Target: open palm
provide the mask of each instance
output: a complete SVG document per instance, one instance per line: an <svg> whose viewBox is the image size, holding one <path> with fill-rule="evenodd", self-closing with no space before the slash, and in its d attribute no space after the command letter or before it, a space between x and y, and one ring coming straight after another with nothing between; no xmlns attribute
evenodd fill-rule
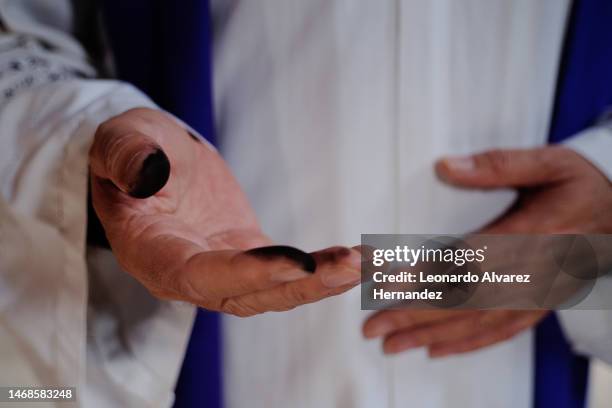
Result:
<svg viewBox="0 0 612 408"><path fill-rule="evenodd" d="M243 192L222 159L211 147L189 135L174 119L159 111L141 108L128 111L99 126L90 154L93 204L113 251L122 267L136 278L156 296L167 299L184 300L214 310L245 316L272 310L285 310L343 292L359 282L359 253L347 248L337 247L309 254L290 247L270 246L271 242L262 232Z"/></svg>

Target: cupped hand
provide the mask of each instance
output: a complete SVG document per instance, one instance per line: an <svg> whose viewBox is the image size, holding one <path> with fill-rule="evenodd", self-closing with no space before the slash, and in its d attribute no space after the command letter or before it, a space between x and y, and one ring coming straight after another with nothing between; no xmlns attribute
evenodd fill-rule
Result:
<svg viewBox="0 0 612 408"><path fill-rule="evenodd" d="M509 211L479 232L483 234L522 233L612 233L612 185L605 175L579 154L563 146L548 146L540 148L512 150L495 150L464 157L445 158L436 163L436 172L444 182L462 188L479 189L516 188L519 193L519 198ZM382 337L384 350L388 353L395 353L419 347L426 347L431 356L437 357L477 350L507 340L538 323L549 312L545 310L389 310L374 314L364 323L363 331L367 338Z"/></svg>
<svg viewBox="0 0 612 408"><path fill-rule="evenodd" d="M113 251L123 269L137 279L154 295L163 299L187 301L205 308L241 316L247 316L269 311L282 311L344 292L359 283L360 254L354 249L336 247L308 254L292 247L276 246L262 233L255 216L237 182L219 155L209 146L192 136L172 118L163 112L142 108L128 111L105 122L97 130L90 154L91 193L93 205Z"/></svg>
<svg viewBox="0 0 612 408"><path fill-rule="evenodd" d="M581 155L566 147L560 146L547 146L533 149L499 150L489 151L465 157L444 158L436 163L436 170L440 179L449 184L460 188L481 189L513 188L519 191L519 197L509 211L477 233L486 234L558 234L611 233L612 229L612 185L606 176Z"/></svg>

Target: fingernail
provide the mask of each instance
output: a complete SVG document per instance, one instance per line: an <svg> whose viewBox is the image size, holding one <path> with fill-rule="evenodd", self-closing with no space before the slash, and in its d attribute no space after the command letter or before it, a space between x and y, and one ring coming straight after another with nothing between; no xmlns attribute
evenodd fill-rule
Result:
<svg viewBox="0 0 612 408"><path fill-rule="evenodd" d="M164 152L158 148L144 160L139 174L138 179L128 194L135 198L147 198L152 196L164 187L168 180L170 175L170 163Z"/></svg>
<svg viewBox="0 0 612 408"><path fill-rule="evenodd" d="M374 320L365 327L364 334L366 338L373 338L383 336L391 332L394 328L392 322L385 320Z"/></svg>
<svg viewBox="0 0 612 408"><path fill-rule="evenodd" d="M277 245L279 246L271 246L255 248L245 252L247 254L258 258L265 259L284 258L296 263L300 268L309 273L314 273L316 269L316 262L312 255L293 247Z"/></svg>
<svg viewBox="0 0 612 408"><path fill-rule="evenodd" d="M323 275L321 279L323 284L327 287L331 288L335 288L360 282L361 277L359 271L352 269L342 268L336 272L329 274Z"/></svg>
<svg viewBox="0 0 612 408"><path fill-rule="evenodd" d="M472 171L475 167L475 162L472 157L469 156L465 157L449 157L444 159L444 162L449 169L453 171Z"/></svg>

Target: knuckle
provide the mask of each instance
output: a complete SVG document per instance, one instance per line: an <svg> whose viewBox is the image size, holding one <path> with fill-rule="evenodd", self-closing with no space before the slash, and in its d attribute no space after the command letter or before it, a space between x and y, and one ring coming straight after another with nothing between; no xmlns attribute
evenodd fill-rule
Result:
<svg viewBox="0 0 612 408"><path fill-rule="evenodd" d="M158 279L162 282L163 286L169 288L184 297L190 299L196 299L200 302L204 302L211 303L215 301L211 297L211 293L202 293L195 285L189 273L185 272L180 272L175 274L169 273L158 273Z"/></svg>
<svg viewBox="0 0 612 408"><path fill-rule="evenodd" d="M408 313L404 311L399 311L399 312L391 314L389 319L395 328L405 328L412 327L415 323L415 319Z"/></svg>
<svg viewBox="0 0 612 408"><path fill-rule="evenodd" d="M564 159L569 160L574 160L580 157L574 150L567 147L559 145L554 145L552 146L548 146L541 149L542 153L546 152L548 154L542 154L551 162L559 162Z"/></svg>
<svg viewBox="0 0 612 408"><path fill-rule="evenodd" d="M101 124L97 129L94 136L92 144L89 150L90 157L94 157L102 159L107 148L108 140L109 140L107 128L108 124Z"/></svg>
<svg viewBox="0 0 612 408"><path fill-rule="evenodd" d="M561 178L567 178L578 175L582 175L586 172L590 170L590 164L577 152L565 146L553 146L546 148L548 154L544 156L544 160L547 167L555 171L557 176Z"/></svg>
<svg viewBox="0 0 612 408"><path fill-rule="evenodd" d="M142 154L149 154L155 144L147 138L140 134L135 132L120 132L106 131L103 127L112 125L104 124L99 127L89 152L91 157L95 157L102 162L109 172L128 170L128 166L133 160L134 156Z"/></svg>
<svg viewBox="0 0 612 408"><path fill-rule="evenodd" d="M298 284L286 284L284 290L284 298L290 305L295 304L301 304L309 302L309 295L306 290L302 285Z"/></svg>
<svg viewBox="0 0 612 408"><path fill-rule="evenodd" d="M116 133L122 122L121 120L121 116L117 116L104 122L99 125L95 132L94 139L94 146L96 146L102 150L104 150L113 138L112 136Z"/></svg>
<svg viewBox="0 0 612 408"><path fill-rule="evenodd" d="M121 153L124 152L128 141L125 136L120 137L112 136L109 134L105 134L96 139L96 144L92 148L98 159L102 160L102 162L107 171L111 172L117 168L120 163L118 160Z"/></svg>
<svg viewBox="0 0 612 408"><path fill-rule="evenodd" d="M567 148L559 146L548 146L537 150L537 156L541 165L546 169L554 169L555 171L562 170L566 167L571 167L575 163L571 154L572 152Z"/></svg>
<svg viewBox="0 0 612 408"><path fill-rule="evenodd" d="M503 173L508 169L511 158L511 153L508 151L499 149L495 149L484 153L482 155L478 156L482 166L489 168L491 172L495 174L499 174Z"/></svg>

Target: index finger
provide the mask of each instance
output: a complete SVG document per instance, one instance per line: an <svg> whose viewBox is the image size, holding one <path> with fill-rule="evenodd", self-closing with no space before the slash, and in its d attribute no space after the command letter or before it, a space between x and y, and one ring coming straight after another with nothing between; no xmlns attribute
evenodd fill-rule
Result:
<svg viewBox="0 0 612 408"><path fill-rule="evenodd" d="M358 251L342 247L334 247L315 252L311 254L316 261L317 265L315 274L304 279L286 283L264 290L224 300L221 310L239 316L249 316L269 311L285 311L304 304L316 302L325 298L343 293L358 284L361 278L359 269L361 257Z"/></svg>
<svg viewBox="0 0 612 408"><path fill-rule="evenodd" d="M467 310L409 310L386 310L378 312L368 318L364 324L363 329L364 336L368 338L383 336L400 329L407 329L442 321L462 317L475 311Z"/></svg>
<svg viewBox="0 0 612 408"><path fill-rule="evenodd" d="M305 278L315 271L316 263L313 256L296 248L285 246L267 246L244 251L229 250L200 252L189 258L177 276L169 275L170 279L176 279L176 291L198 304L219 303L225 298L232 297L267 289L283 283Z"/></svg>

